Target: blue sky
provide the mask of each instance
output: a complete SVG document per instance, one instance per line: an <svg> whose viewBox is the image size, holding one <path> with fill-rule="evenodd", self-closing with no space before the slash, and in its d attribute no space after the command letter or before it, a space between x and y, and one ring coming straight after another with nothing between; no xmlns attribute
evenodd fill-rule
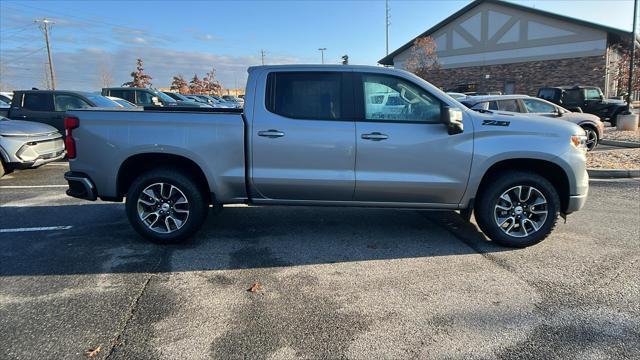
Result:
<svg viewBox="0 0 640 360"><path fill-rule="evenodd" d="M54 21L51 38L58 88L96 91L103 85L102 74L107 74L115 86L127 80L138 55L143 58L147 72L153 77L153 86L168 87L173 74L182 74L189 79L195 73L202 75L214 65L219 80L227 87L244 86L247 66L260 64L260 50L265 49L265 63L320 63L319 47L326 47L325 62L338 63L342 55L348 54L352 64L374 64L385 55L384 26L384 1L91 1L14 1L0 0L0 86L26 88L43 86L45 54L43 36L32 20L48 16ZM467 4L470 0L391 1L390 52ZM516 3L626 30L632 29L633 0L580 1L576 0L527 0Z"/></svg>

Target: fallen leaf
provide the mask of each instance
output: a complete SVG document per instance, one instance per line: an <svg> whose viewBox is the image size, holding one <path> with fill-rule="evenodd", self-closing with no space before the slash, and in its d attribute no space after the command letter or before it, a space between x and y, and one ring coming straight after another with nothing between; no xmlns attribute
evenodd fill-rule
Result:
<svg viewBox="0 0 640 360"><path fill-rule="evenodd" d="M263 289L262 284L259 282L255 282L247 291L254 293Z"/></svg>
<svg viewBox="0 0 640 360"><path fill-rule="evenodd" d="M101 350L101 346L99 346L95 348L91 348L85 352L85 356L91 358L92 358L98 355L98 354Z"/></svg>

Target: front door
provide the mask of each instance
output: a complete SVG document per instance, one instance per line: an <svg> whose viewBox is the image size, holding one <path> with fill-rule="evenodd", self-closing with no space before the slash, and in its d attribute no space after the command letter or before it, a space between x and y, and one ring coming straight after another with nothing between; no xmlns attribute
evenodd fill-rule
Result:
<svg viewBox="0 0 640 360"><path fill-rule="evenodd" d="M299 72L281 71L268 73L266 89L258 89L256 99L266 99L255 103L251 136L252 146L252 187L254 199L328 201L348 201L352 199L355 183L355 127L352 108L353 104L350 82L350 72L311 71Z"/></svg>
<svg viewBox="0 0 640 360"><path fill-rule="evenodd" d="M356 161L356 186L354 200L358 201L391 203L458 204L465 191L472 158L473 146L472 124L465 120L465 132L455 135L449 135L441 119L443 103L427 91L407 80L393 76L377 74L361 74L356 82L356 99L364 105L360 109L356 127L357 156ZM400 98L403 104L401 108L378 103L380 97L385 98Z"/></svg>

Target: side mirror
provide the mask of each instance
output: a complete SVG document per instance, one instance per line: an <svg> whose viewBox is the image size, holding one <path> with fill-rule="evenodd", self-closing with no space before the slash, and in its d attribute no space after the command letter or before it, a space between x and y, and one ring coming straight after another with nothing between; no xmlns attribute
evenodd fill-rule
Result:
<svg viewBox="0 0 640 360"><path fill-rule="evenodd" d="M558 109L560 108L555 108L555 110L556 116L561 117L563 116L563 114L562 110Z"/></svg>
<svg viewBox="0 0 640 360"><path fill-rule="evenodd" d="M443 107L442 121L446 125L447 129L449 135L453 135L458 134L463 132L463 113L460 109L448 106Z"/></svg>

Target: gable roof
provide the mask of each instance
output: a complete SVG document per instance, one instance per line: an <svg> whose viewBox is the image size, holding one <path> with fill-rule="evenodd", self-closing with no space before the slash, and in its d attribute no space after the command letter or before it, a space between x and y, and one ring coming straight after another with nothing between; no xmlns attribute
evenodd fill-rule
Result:
<svg viewBox="0 0 640 360"><path fill-rule="evenodd" d="M393 65L393 58L400 53L410 48L414 43L417 38L429 36L477 6L484 3L496 4L514 9L528 12L542 16L553 18L559 20L564 21L615 34L624 38L632 36L632 33L619 29L598 24L574 18L553 13L525 6L501 0L475 0L461 9L405 44L378 61L379 64L386 65Z"/></svg>

